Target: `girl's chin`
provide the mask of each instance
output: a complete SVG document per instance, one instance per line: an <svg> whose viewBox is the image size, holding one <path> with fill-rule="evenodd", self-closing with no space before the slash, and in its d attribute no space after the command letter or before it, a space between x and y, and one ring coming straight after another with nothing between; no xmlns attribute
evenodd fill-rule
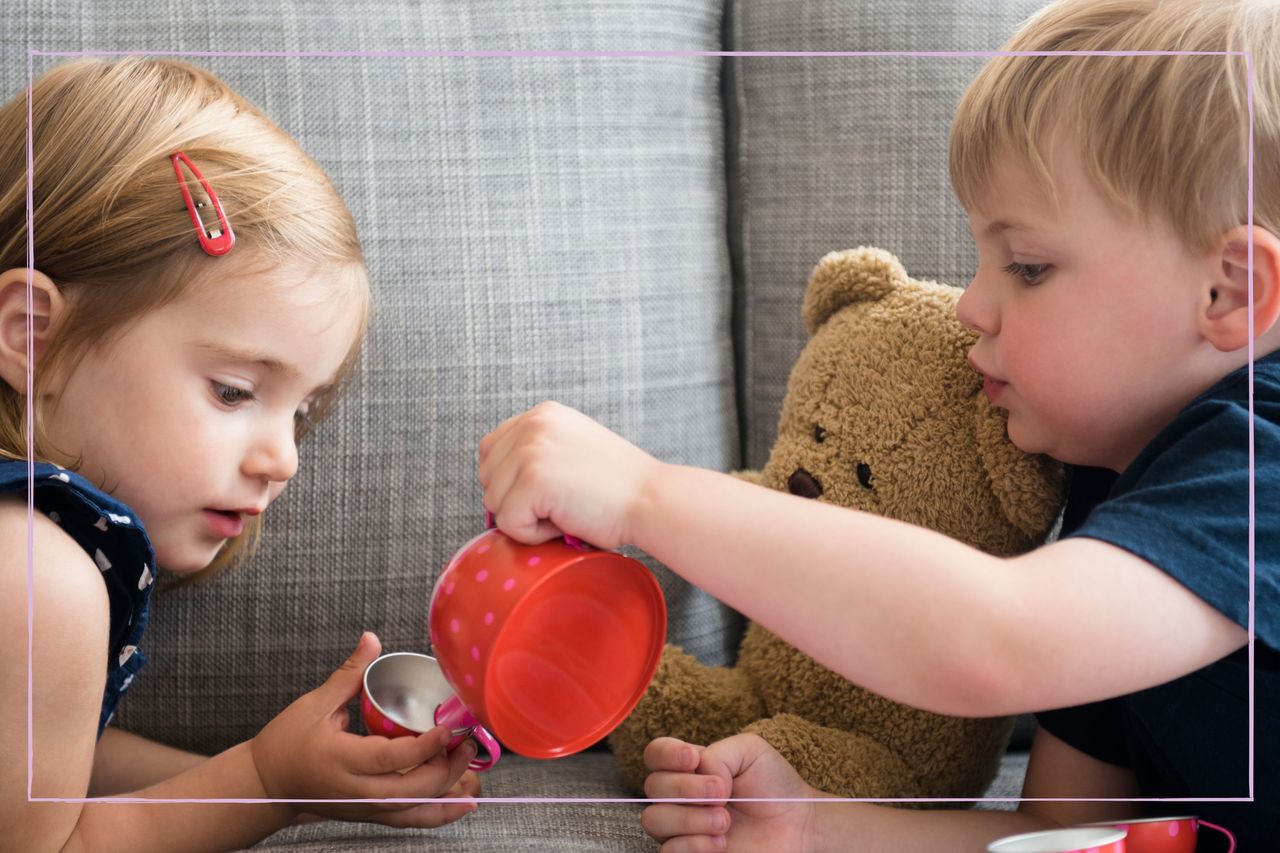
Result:
<svg viewBox="0 0 1280 853"><path fill-rule="evenodd" d="M202 553L175 555L166 555L162 553L157 553L157 564L161 572L179 577L192 575L205 569L212 563L220 549L216 549L209 553Z"/></svg>

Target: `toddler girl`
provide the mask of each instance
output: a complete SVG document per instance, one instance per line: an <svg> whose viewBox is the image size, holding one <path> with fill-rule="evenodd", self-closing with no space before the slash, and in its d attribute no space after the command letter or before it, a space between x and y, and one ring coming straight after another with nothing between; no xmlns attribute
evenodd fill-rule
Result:
<svg viewBox="0 0 1280 853"><path fill-rule="evenodd" d="M183 752L107 727L115 706L143 666L148 600L158 571L189 577L216 572L244 550L264 512L298 470L297 441L327 406L359 350L368 309L368 283L352 217L327 178L287 135L213 76L183 63L132 58L117 62L86 59L59 65L36 80L31 98L33 262L28 254L27 96L21 94L0 110L0 461L0 625L6 653L0 666L0 819L8 849L239 849L300 817L297 805L107 805L32 802L126 793L149 799L204 798L294 800L417 798L476 795L479 783L465 768L475 749L468 743L446 756L447 729L393 741L346 732L346 704L359 690L363 668L380 653L376 637L363 635L353 655L322 686L294 702L252 739L209 759ZM401 826L435 826L459 818L475 805L308 802L308 813ZM35 615L28 656L28 591Z"/></svg>

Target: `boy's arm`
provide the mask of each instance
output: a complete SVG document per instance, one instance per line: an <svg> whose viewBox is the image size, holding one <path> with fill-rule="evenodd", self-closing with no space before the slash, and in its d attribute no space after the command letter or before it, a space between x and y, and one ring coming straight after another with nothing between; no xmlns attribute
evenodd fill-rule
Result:
<svg viewBox="0 0 1280 853"><path fill-rule="evenodd" d="M718 473L654 462L628 517L625 539L855 683L896 700L945 714L989 716L1080 704L1157 685L1218 660L1246 642L1246 632L1161 571L1120 548L1095 540L1072 537L1013 559L996 558L936 532L894 520L758 488Z"/></svg>
<svg viewBox="0 0 1280 853"><path fill-rule="evenodd" d="M892 851L896 853L947 851L983 851L991 841L1005 836L1095 821L1120 820L1138 813L1134 804L1105 802L1022 802L1018 811L956 810L921 811L830 800L804 783L780 754L756 735L737 735L703 748L664 737L647 747L644 759L652 771L644 788L650 798L707 798L707 804L662 803L649 806L641 818L647 833L664 843L663 851L731 849L791 849L807 851ZM1022 794L1024 798L1131 798L1140 795L1131 771L1094 760L1041 730L1036 733ZM750 802L751 798L814 798L809 802ZM740 802L723 802L725 797L740 798Z"/></svg>
<svg viewBox="0 0 1280 853"><path fill-rule="evenodd" d="M207 756L181 750L108 725L97 744L89 788L89 796L108 796L141 789L177 775L208 760Z"/></svg>

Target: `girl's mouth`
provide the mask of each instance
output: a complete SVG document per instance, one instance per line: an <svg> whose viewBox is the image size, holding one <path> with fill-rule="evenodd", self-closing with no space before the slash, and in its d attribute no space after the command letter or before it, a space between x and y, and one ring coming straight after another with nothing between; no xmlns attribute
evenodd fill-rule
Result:
<svg viewBox="0 0 1280 853"><path fill-rule="evenodd" d="M205 509L203 513L206 523L212 532L221 538L230 539L237 537L243 532L244 523L240 513L220 510Z"/></svg>

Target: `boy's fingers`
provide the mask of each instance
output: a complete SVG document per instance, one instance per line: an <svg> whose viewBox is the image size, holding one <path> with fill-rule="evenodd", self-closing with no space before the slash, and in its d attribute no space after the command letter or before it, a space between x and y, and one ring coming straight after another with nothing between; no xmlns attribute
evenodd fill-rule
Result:
<svg viewBox="0 0 1280 853"><path fill-rule="evenodd" d="M682 798L701 801L709 804L722 802L726 796L726 787L720 779L714 776L666 771L654 771L647 776L644 782L644 790L646 797L653 799Z"/></svg>
<svg viewBox="0 0 1280 853"><path fill-rule="evenodd" d="M510 491L501 498L501 508L495 515L495 522L502 531L512 538L526 544L537 544L557 538L563 535L562 531L548 519L539 518L534 508L534 496L526 485L516 483Z"/></svg>
<svg viewBox="0 0 1280 853"><path fill-rule="evenodd" d="M641 823L646 833L658 841L672 843L672 849L707 850L724 849L723 845L714 847L714 838L723 838L728 829L730 820L728 811L721 807L691 806L675 804L655 804L646 808L641 814ZM699 843L712 845L700 847ZM664 844L663 851L670 849Z"/></svg>
<svg viewBox="0 0 1280 853"><path fill-rule="evenodd" d="M699 753L704 748L693 745L672 737L659 737L650 742L646 747L643 754L643 760L646 767L651 770L658 770L692 772L697 769L699 761Z"/></svg>
<svg viewBox="0 0 1280 853"><path fill-rule="evenodd" d="M342 708L361 691L364 672L368 665L378 658L381 653L381 644L376 635L371 632L363 632L354 651L349 658L340 665L316 691L324 696L326 703L332 703L333 710Z"/></svg>
<svg viewBox="0 0 1280 853"><path fill-rule="evenodd" d="M494 456L494 451L503 439L524 416L528 412L521 412L506 419L481 439L478 446L479 466L483 472L486 463Z"/></svg>

